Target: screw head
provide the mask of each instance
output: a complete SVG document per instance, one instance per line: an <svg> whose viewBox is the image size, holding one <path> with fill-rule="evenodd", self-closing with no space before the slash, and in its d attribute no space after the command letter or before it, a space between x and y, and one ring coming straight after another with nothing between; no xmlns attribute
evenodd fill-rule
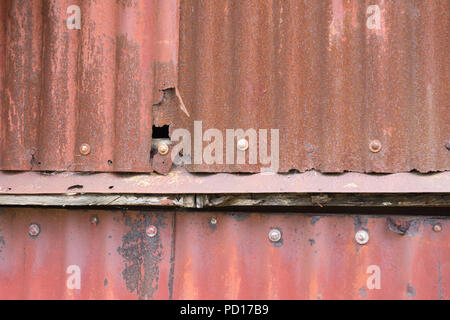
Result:
<svg viewBox="0 0 450 320"><path fill-rule="evenodd" d="M89 144L83 143L80 147L80 149L79 150L82 155L88 155L90 153L91 149Z"/></svg>
<svg viewBox="0 0 450 320"><path fill-rule="evenodd" d="M29 225L29 227L28 231L30 236L34 237L38 236L40 232L40 228L38 224L34 223L33 223Z"/></svg>
<svg viewBox="0 0 450 320"><path fill-rule="evenodd" d="M217 219L215 218L211 218L210 222L212 225L216 225L217 223Z"/></svg>
<svg viewBox="0 0 450 320"><path fill-rule="evenodd" d="M445 145L446 149L450 151L450 141L449 141L448 142L447 141Z"/></svg>
<svg viewBox="0 0 450 320"><path fill-rule="evenodd" d="M92 216L90 220L90 223L93 224L98 224L99 220L100 219L96 216Z"/></svg>
<svg viewBox="0 0 450 320"><path fill-rule="evenodd" d="M158 151L161 155L165 155L169 152L169 148L167 144L165 143L160 143L158 146Z"/></svg>
<svg viewBox="0 0 450 320"><path fill-rule="evenodd" d="M269 232L268 236L270 241L273 242L277 242L281 240L282 235L280 230L278 229L271 229Z"/></svg>
<svg viewBox="0 0 450 320"><path fill-rule="evenodd" d="M237 148L242 151L244 151L248 149L249 145L248 141L245 139L242 139L238 140L237 144Z"/></svg>
<svg viewBox="0 0 450 320"><path fill-rule="evenodd" d="M369 240L369 235L367 231L363 230L359 230L355 235L355 239L358 244L362 245L366 244Z"/></svg>
<svg viewBox="0 0 450 320"><path fill-rule="evenodd" d="M442 226L439 224L435 224L433 227L433 231L437 232L441 232L442 230Z"/></svg>
<svg viewBox="0 0 450 320"><path fill-rule="evenodd" d="M378 140L372 140L369 145L369 148L371 152L376 153L380 151L382 147L382 145L380 141Z"/></svg>
<svg viewBox="0 0 450 320"><path fill-rule="evenodd" d="M152 225L151 225L146 228L146 233L148 237L155 237L157 234L158 230L156 226Z"/></svg>

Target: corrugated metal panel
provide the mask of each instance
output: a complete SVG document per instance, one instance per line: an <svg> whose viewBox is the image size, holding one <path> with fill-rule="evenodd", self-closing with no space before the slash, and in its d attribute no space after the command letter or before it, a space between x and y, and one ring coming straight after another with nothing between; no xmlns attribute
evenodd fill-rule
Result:
<svg viewBox="0 0 450 320"><path fill-rule="evenodd" d="M96 1L78 0L46 0L28 1L8 0L0 2L0 44L1 104L0 129L1 144L0 169L7 170L129 171L150 172L150 153L152 126L152 105L162 100L162 89L175 87L175 72L177 56L177 0ZM83 144L89 144L90 153L84 157L79 151ZM80 14L81 24L78 30L73 19L78 9Z"/></svg>
<svg viewBox="0 0 450 320"><path fill-rule="evenodd" d="M0 208L0 299L166 299L170 298L169 285L171 281L171 260L173 213L161 213L131 211L77 210L73 211L57 209ZM146 236L146 227L154 224L158 229L157 237L151 238ZM38 224L41 233L33 237L28 234L30 224ZM98 218L97 223L92 223L94 218Z"/></svg>
<svg viewBox="0 0 450 320"><path fill-rule="evenodd" d="M352 216L311 216L300 214L232 214L211 213L209 217L216 217L217 225L210 225L204 213L176 215L176 257L175 264L174 297L181 299L208 299L212 298L231 299L448 299L450 286L449 236L445 232L437 233L432 231L433 224L439 222L445 230L449 225L448 220L404 217L402 221L412 221L407 235L402 236L389 230L386 217ZM367 282L373 271L367 272L369 266L378 266L380 270L380 289L368 289ZM355 242L355 232L362 229L369 230L370 241L362 246ZM282 233L282 241L274 244L268 240L268 232L273 228L278 228Z"/></svg>
<svg viewBox="0 0 450 320"><path fill-rule="evenodd" d="M400 0L396 1L338 0L308 1L246 1L219 0L215 1L182 1L180 16L179 81L181 94L191 116L178 125L185 127L192 126L192 120L203 120L203 129L250 128L280 129L280 171L314 169L326 172L356 171L361 172L438 171L450 169L450 156L445 144L450 142L450 104L449 53L450 2L446 0L428 1ZM249 165L244 165L195 165L190 169L196 171L259 171L259 165ZM382 148L380 152L372 153L369 148L371 140L380 140Z"/></svg>
<svg viewBox="0 0 450 320"><path fill-rule="evenodd" d="M314 169L324 172L356 171L360 172L441 171L450 169L450 159L446 144L450 144L448 29L450 6L448 1L379 0L269 1L180 1L174 0L68 1L44 0L30 1L9 0L0 2L0 75L1 108L0 113L0 170L128 171L133 172L151 171L151 125L172 124L171 128L192 128L193 120L203 120L203 129L263 128L280 130L280 171ZM212 172L259 171L259 165L195 165L190 170ZM179 94L164 96L164 88L181 94L188 112L184 113L172 101ZM74 5L80 8L81 20L80 29L69 29L67 23L76 12ZM380 140L381 152L371 153L368 145L373 140ZM180 37L179 70L176 76L178 37ZM83 156L79 149L83 146L91 153Z"/></svg>
<svg viewBox="0 0 450 320"><path fill-rule="evenodd" d="M275 213L265 214L258 213L126 211L8 208L0 208L0 299L30 298L41 299L130 299L134 298L149 299L357 299L450 299L449 217L340 215L319 215ZM360 245L355 242L355 231L367 230L370 237L368 244ZM268 240L268 232L277 227L282 234L281 242L273 243ZM29 236L29 224L38 224L41 232L36 236ZM145 235L149 225L157 226L157 235L152 238ZM378 266L380 286L373 287L374 271ZM441 232L432 231L436 225L440 226Z"/></svg>

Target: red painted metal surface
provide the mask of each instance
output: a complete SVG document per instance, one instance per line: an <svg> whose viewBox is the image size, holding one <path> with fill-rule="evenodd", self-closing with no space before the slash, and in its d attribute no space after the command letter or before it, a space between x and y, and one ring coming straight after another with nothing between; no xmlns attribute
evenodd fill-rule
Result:
<svg viewBox="0 0 450 320"><path fill-rule="evenodd" d="M0 208L0 299L168 299L170 295L169 288L171 268L171 260L173 213L162 213L129 211L125 212L118 211L82 210L71 211L58 209ZM146 235L146 228L150 225L158 226L158 234L151 238ZM33 237L29 235L29 224L39 225L40 233ZM78 274L80 282L78 290L76 284Z"/></svg>
<svg viewBox="0 0 450 320"><path fill-rule="evenodd" d="M0 93L1 99L0 122L0 170L110 171L145 172L151 171L150 152L152 129L152 105L160 102L163 96L163 90L175 86L177 55L177 0L106 1L68 0L40 0L28 1L6 0L0 2ZM81 21L79 30L72 21L78 9Z"/></svg>
<svg viewBox="0 0 450 320"><path fill-rule="evenodd" d="M291 213L205 212L180 211L174 212L147 211L41 209L9 207L0 210L0 299L24 298L45 299L168 299L439 299L450 299L450 240L448 230L450 223L445 208L436 213L442 217L407 216L325 215ZM360 230L368 231L370 238L367 244L361 245L355 241L355 233ZM269 242L268 235L272 228L280 229L282 237L279 243ZM379 288L370 280L375 268L379 268ZM30 224L37 224L39 231L38 235L29 236ZM154 238L147 235L149 225L157 227L157 234ZM77 273L80 281L77 287Z"/></svg>
<svg viewBox="0 0 450 320"><path fill-rule="evenodd" d="M280 171L314 169L324 172L338 172L349 171L366 172L441 171L450 169L450 155L446 147L450 137L450 104L449 53L450 2L446 0L429 1L345 0L303 1L247 1L218 0L214 1L181 1L180 19L179 76L180 92L191 117L176 119L176 125L191 128L194 120L202 121L203 129L218 128L225 134L225 129L280 129ZM193 165L191 170L208 172L259 171L260 165L249 165L248 159L245 165ZM378 152L372 152L369 145L377 139L381 148Z"/></svg>

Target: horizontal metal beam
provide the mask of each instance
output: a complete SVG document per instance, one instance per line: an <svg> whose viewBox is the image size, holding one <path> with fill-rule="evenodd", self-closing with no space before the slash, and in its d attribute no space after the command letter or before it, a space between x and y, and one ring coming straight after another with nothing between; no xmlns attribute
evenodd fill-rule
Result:
<svg viewBox="0 0 450 320"><path fill-rule="evenodd" d="M150 174L77 173L67 172L54 173L32 172L16 172L0 171L0 194L65 194L69 193L122 194L218 194L301 193L450 193L450 171L429 174L407 173L385 174L366 174L350 172L339 174L325 174L315 171L310 171L303 173L281 174L269 174L265 173L251 174L232 174L228 173L206 174L193 174L182 168L175 168L170 171L168 175Z"/></svg>

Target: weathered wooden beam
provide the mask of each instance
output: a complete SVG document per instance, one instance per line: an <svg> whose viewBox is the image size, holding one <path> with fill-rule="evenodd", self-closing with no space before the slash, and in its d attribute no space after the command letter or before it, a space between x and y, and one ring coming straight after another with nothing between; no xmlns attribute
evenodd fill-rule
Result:
<svg viewBox="0 0 450 320"><path fill-rule="evenodd" d="M26 195L0 195L0 205L53 206L139 206L192 208L231 207L327 207L337 206L361 207L450 207L450 193L436 194L354 194L345 193L309 194L222 194L172 195L114 194L78 194Z"/></svg>
<svg viewBox="0 0 450 320"><path fill-rule="evenodd" d="M197 195L196 202L196 207L244 207L253 206L257 207L278 206L294 207L315 206L323 207L338 206L363 207L409 207L413 206L426 207L450 207L450 193L438 194L350 194L346 193L344 194L253 194L247 195L243 194L235 195Z"/></svg>

